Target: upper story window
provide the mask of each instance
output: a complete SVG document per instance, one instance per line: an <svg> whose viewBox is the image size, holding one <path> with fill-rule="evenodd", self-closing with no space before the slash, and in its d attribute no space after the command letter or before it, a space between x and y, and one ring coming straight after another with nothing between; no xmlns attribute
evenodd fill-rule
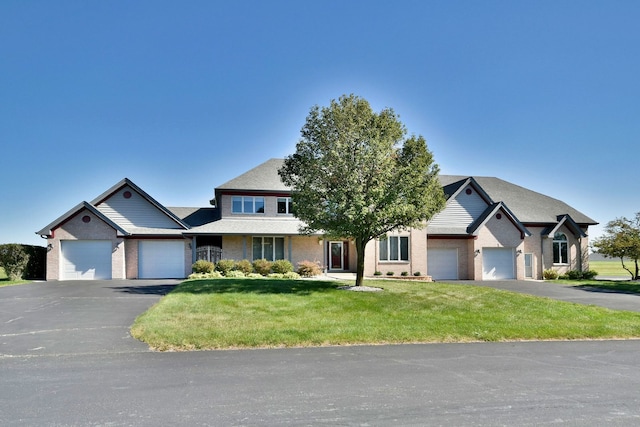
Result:
<svg viewBox="0 0 640 427"><path fill-rule="evenodd" d="M561 233L555 233L553 243L553 264L568 264L568 240L565 234Z"/></svg>
<svg viewBox="0 0 640 427"><path fill-rule="evenodd" d="M380 239L379 254L379 261L409 261L409 236L387 236L387 239Z"/></svg>
<svg viewBox="0 0 640 427"><path fill-rule="evenodd" d="M264 213L264 197L242 196L232 196L232 213L242 213L247 214Z"/></svg>
<svg viewBox="0 0 640 427"><path fill-rule="evenodd" d="M292 198L290 197L278 197L277 200L277 213L280 214L292 214L293 212Z"/></svg>

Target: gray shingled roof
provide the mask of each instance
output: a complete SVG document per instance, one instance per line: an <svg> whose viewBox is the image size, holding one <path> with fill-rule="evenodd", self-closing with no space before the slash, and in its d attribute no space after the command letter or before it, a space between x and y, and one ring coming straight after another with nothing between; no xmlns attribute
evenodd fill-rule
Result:
<svg viewBox="0 0 640 427"><path fill-rule="evenodd" d="M217 190L230 190L269 191L290 191L290 188L285 185L281 180L278 171L283 164L284 160L273 158L261 164L239 176L217 187Z"/></svg>
<svg viewBox="0 0 640 427"><path fill-rule="evenodd" d="M257 219L249 218L225 218L197 227L193 227L187 234L210 234L241 235L264 234L287 235L298 235L300 227L304 223L294 218L287 219L269 218L261 218Z"/></svg>
<svg viewBox="0 0 640 427"><path fill-rule="evenodd" d="M598 223L594 220L563 202L559 200L494 177L473 177L494 203L503 202L519 221L526 224L541 223L558 223L558 216L568 214L576 223L593 225ZM283 191L290 191L290 188L283 184L277 172L283 163L284 159L270 159L247 172L219 186L216 190ZM440 175L439 179L444 188L446 193L451 194L470 176Z"/></svg>
<svg viewBox="0 0 640 427"><path fill-rule="evenodd" d="M541 223L557 223L560 215L568 214L576 223L592 225L597 224L597 222L565 203L559 200L494 177L473 177L482 188L491 198L493 202L503 202L521 222L526 224ZM457 184L462 185L469 176L440 175L439 179L444 188L446 193L451 194L457 189Z"/></svg>

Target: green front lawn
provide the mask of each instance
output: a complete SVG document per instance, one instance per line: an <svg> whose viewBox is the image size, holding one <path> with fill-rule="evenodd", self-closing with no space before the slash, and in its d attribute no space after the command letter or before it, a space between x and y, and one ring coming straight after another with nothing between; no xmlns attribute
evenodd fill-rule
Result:
<svg viewBox="0 0 640 427"><path fill-rule="evenodd" d="M599 276L622 277L631 278L630 273L623 268L621 263L619 259L617 260L595 261L589 261L589 269L597 271ZM629 268L633 270L635 268L635 264L631 261L629 262L624 262L628 269Z"/></svg>
<svg viewBox="0 0 640 427"><path fill-rule="evenodd" d="M215 279L186 281L136 320L132 328L132 335L158 350L176 350L398 343L578 339L640 338L640 313L625 312L558 301L481 287L438 283L374 280L366 281L365 285L383 288L384 292L353 292L336 289L346 283L313 280Z"/></svg>

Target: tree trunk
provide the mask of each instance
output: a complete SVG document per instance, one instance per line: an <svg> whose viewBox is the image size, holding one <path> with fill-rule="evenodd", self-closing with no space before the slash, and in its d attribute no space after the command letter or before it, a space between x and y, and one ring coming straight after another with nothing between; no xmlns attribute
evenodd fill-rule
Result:
<svg viewBox="0 0 640 427"><path fill-rule="evenodd" d="M365 255L365 246L368 243L359 237L355 239L355 243L357 255L356 278L356 286L362 286L364 277Z"/></svg>

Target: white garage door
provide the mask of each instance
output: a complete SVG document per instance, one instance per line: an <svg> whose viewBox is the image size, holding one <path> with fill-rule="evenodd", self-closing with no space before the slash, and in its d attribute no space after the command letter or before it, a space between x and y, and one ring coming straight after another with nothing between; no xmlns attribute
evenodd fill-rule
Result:
<svg viewBox="0 0 640 427"><path fill-rule="evenodd" d="M431 276L434 280L458 280L458 253L457 249L428 249L427 254L427 267L428 269L427 274Z"/></svg>
<svg viewBox="0 0 640 427"><path fill-rule="evenodd" d="M61 280L96 280L111 279L112 275L112 242L108 240L78 240L61 241L61 249L62 253L61 262Z"/></svg>
<svg viewBox="0 0 640 427"><path fill-rule="evenodd" d="M139 278L143 279L160 278L185 278L185 248L183 240L177 241L172 240L168 241L162 240L148 240L139 242Z"/></svg>
<svg viewBox="0 0 640 427"><path fill-rule="evenodd" d="M482 248L483 274L483 280L492 280L515 279L515 271L514 252L513 248Z"/></svg>

